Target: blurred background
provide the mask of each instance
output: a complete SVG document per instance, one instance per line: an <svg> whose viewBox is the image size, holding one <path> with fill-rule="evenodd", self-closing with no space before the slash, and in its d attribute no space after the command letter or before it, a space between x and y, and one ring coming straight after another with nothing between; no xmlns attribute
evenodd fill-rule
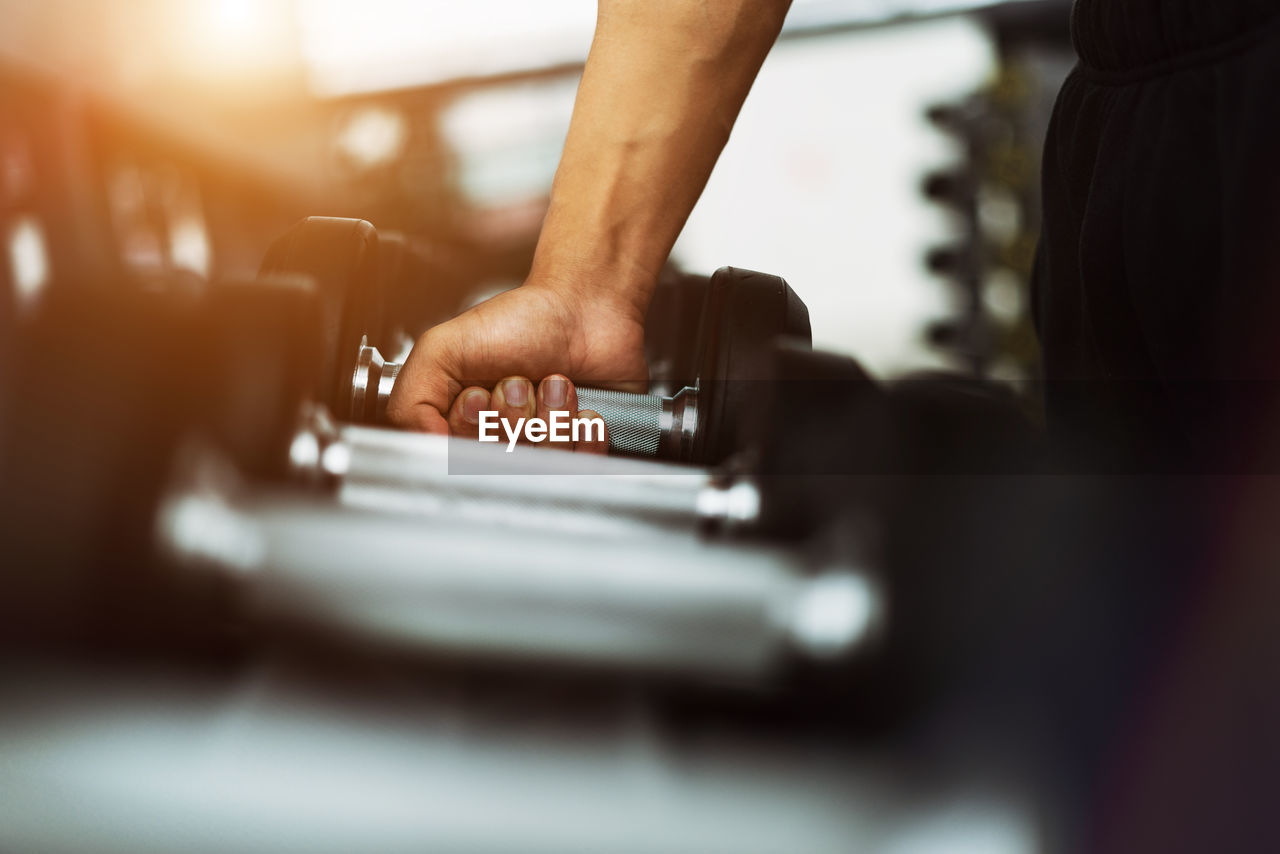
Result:
<svg viewBox="0 0 1280 854"><path fill-rule="evenodd" d="M4 0L0 5L0 230L7 250L8 310L18 317L36 310L45 291L75 281L131 279L151 288L200 288L204 280L255 273L269 240L306 213L361 217L413 240L443 300L440 317L521 279L530 260L594 22L595 4L582 0L474 3L310 0ZM1009 381L1035 375L1036 352L1027 317L1026 287L1037 231L1039 149L1054 94L1071 61L1065 0L994 4L915 0L796 0L780 43L768 60L709 185L676 248L672 261L699 274L729 263L785 276L811 307L816 346L856 356L877 373L947 366Z"/></svg>
<svg viewBox="0 0 1280 854"><path fill-rule="evenodd" d="M999 552L998 570L1021 580L1039 508L1001 491L991 504L940 501L936 528L901 513L888 534L838 501L819 543L788 544L809 561L831 552L857 565L889 540L931 571L901 584L933 594L964 630L921 641L922 682L971 643L997 665L954 677L983 715L962 703L904 718L890 745L876 680L857 684L856 697L733 689L572 678L557 683L524 663L492 680L445 656L429 679L394 655L359 656L353 646L300 656L221 616L224 590L195 590L233 654L186 650L199 625L158 626L142 663L65 668L14 656L0 682L0 847L14 851L420 851L425 837L449 851L872 851L1001 854L1047 850L1060 813L1075 807L1053 787L1073 785L1054 765L1037 788L1026 783L1038 739L999 724L1026 671L1057 686L1065 670L1026 661L990 609L991 589L957 571L957 554ZM149 634L126 581L152 569L155 501L174 470L187 477L182 406L207 414L155 354L200 359L156 329L91 316L124 355L97 351L99 335L41 338L44 307L110 291L191 295L256 275L269 244L309 215L365 218L401 244L424 303L415 310L437 322L524 278L533 253L595 19L591 0L0 0L0 374L16 389L0 462L7 483L0 553L33 588L103 620L106 635ZM1039 156L1055 93L1072 65L1068 0L798 0L672 257L673 268L704 275L726 264L783 275L808 305L816 348L854 356L879 377L938 367L1006 383L1035 378L1039 359L1028 313L1028 285L1039 228ZM793 555L757 541L707 544L700 530L643 531L644 538L581 543L579 566L688 550L690 564L735 567L759 558L790 569ZM306 559L332 557L360 591L378 562L372 548L326 549L324 535L361 516L305 493L294 499L321 520L305 530ZM44 381L45 359L64 349L60 377L96 363L117 385L70 395ZM234 557L257 541L215 512L199 533ZM457 526L450 516L395 526L395 536L450 537ZM6 360L12 327L35 330L31 361ZM382 579L388 614L411 613L398 579ZM27 621L55 623L59 612L17 604ZM987 727L1008 756L961 736ZM267 519L280 484L262 484ZM249 394L234 414L269 409Z"/></svg>

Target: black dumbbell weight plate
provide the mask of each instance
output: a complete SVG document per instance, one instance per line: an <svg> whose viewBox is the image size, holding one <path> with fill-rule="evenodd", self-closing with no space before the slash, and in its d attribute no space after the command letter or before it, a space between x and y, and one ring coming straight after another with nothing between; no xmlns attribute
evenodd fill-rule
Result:
<svg viewBox="0 0 1280 854"><path fill-rule="evenodd" d="M807 307L782 277L725 266L713 275L707 289L700 326L699 359L699 410L703 423L693 458L714 465L748 444L752 413L759 410L766 383L777 380L773 346L780 338L807 348L811 343L811 329Z"/></svg>
<svg viewBox="0 0 1280 854"><path fill-rule="evenodd" d="M273 244L266 255L261 270L263 275L303 275L313 279L320 298L320 317L323 345L317 398L338 415L345 413L350 402L353 360L365 335L384 327L381 315L384 302L379 291L381 284L378 274L378 237L373 225L363 220L323 217L309 217L294 226Z"/></svg>
<svg viewBox="0 0 1280 854"><path fill-rule="evenodd" d="M324 359L320 302L311 278L275 276L258 280L214 282L207 294L200 318L202 372L213 384L203 392L204 422L211 438L248 474L275 480L287 474L288 450L298 426L303 403L313 397L316 387L326 381L320 372Z"/></svg>

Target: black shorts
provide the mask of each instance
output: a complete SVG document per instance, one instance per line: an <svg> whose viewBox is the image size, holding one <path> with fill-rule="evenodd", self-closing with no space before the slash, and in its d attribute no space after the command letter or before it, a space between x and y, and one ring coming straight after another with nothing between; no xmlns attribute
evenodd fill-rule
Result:
<svg viewBox="0 0 1280 854"><path fill-rule="evenodd" d="M1272 411L1280 396L1280 4L1273 0L1078 0L1072 30L1080 60L1059 97L1046 145L1043 177L1045 220L1032 302L1043 351L1048 422L1059 435L1089 441L1094 457L1122 467L1255 466L1268 455L1260 446L1280 447L1280 424Z"/></svg>

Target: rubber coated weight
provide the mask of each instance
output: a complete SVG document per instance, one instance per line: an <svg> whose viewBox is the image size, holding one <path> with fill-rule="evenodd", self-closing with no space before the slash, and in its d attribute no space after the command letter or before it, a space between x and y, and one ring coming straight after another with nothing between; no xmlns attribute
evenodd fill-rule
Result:
<svg viewBox="0 0 1280 854"><path fill-rule="evenodd" d="M697 384L698 330L709 277L689 274L668 265L661 273L647 312L645 323L645 354L650 370L650 393L669 395L684 387Z"/></svg>
<svg viewBox="0 0 1280 854"><path fill-rule="evenodd" d="M405 336L413 340L432 327L455 315L464 301L470 283L457 262L441 247L394 232L379 232L378 263L384 325L380 335L370 328L369 343L390 359L396 357Z"/></svg>
<svg viewBox="0 0 1280 854"><path fill-rule="evenodd" d="M320 301L311 278L278 276L259 280L214 282L199 313L201 375L208 376L211 384L201 397L206 404L202 419L212 439L234 459L241 472L274 480L286 476L290 447L304 403L321 380L320 367L324 361Z"/></svg>
<svg viewBox="0 0 1280 854"><path fill-rule="evenodd" d="M146 609L147 593L158 583L150 553L155 508L170 473L173 453L197 421L210 378L204 374L192 306L164 295L133 293L124 281L93 281L51 291L42 311L20 329L11 351L15 359L8 405L0 415L0 532L6 570L0 595L0 635L88 636L101 626L113 645L128 641L125 636L155 631L169 617Z"/></svg>
<svg viewBox="0 0 1280 854"><path fill-rule="evenodd" d="M699 327L698 385L704 422L695 449L695 459L707 463L718 463L747 444L752 413L760 408L764 384L777 380L773 345L783 338L792 346L811 347L811 329L807 307L782 277L727 266L716 271L708 284Z"/></svg>
<svg viewBox="0 0 1280 854"><path fill-rule="evenodd" d="M378 274L378 235L373 226L364 220L323 217L310 217L295 225L270 247L259 272L264 275L302 275L313 279L318 294L322 345L321 366L315 397L336 413L344 413L351 395L352 355L358 352L362 340L366 335L384 330L382 312L386 301L380 291L382 282Z"/></svg>

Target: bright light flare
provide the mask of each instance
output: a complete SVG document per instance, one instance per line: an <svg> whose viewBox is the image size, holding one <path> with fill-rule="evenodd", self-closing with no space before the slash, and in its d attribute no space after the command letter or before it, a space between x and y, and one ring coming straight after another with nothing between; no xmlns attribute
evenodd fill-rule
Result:
<svg viewBox="0 0 1280 854"><path fill-rule="evenodd" d="M217 0L210 4L209 17L212 23L216 24L220 29L232 33L242 33L251 29L255 21L255 3L250 0Z"/></svg>
<svg viewBox="0 0 1280 854"><path fill-rule="evenodd" d="M359 109L348 118L336 140L337 149L354 165L362 169L372 168L392 161L401 153L407 140L408 130L405 118L401 113L382 107L370 106Z"/></svg>
<svg viewBox="0 0 1280 854"><path fill-rule="evenodd" d="M50 268L47 246L43 229L34 217L22 216L13 225L8 239L9 259L18 313L23 314L31 311L39 300L48 283Z"/></svg>
<svg viewBox="0 0 1280 854"><path fill-rule="evenodd" d="M292 5L284 0L189 0L175 9L181 37L175 42L183 47L177 58L190 71L202 77L233 78L255 77L267 73L298 67L297 34Z"/></svg>

